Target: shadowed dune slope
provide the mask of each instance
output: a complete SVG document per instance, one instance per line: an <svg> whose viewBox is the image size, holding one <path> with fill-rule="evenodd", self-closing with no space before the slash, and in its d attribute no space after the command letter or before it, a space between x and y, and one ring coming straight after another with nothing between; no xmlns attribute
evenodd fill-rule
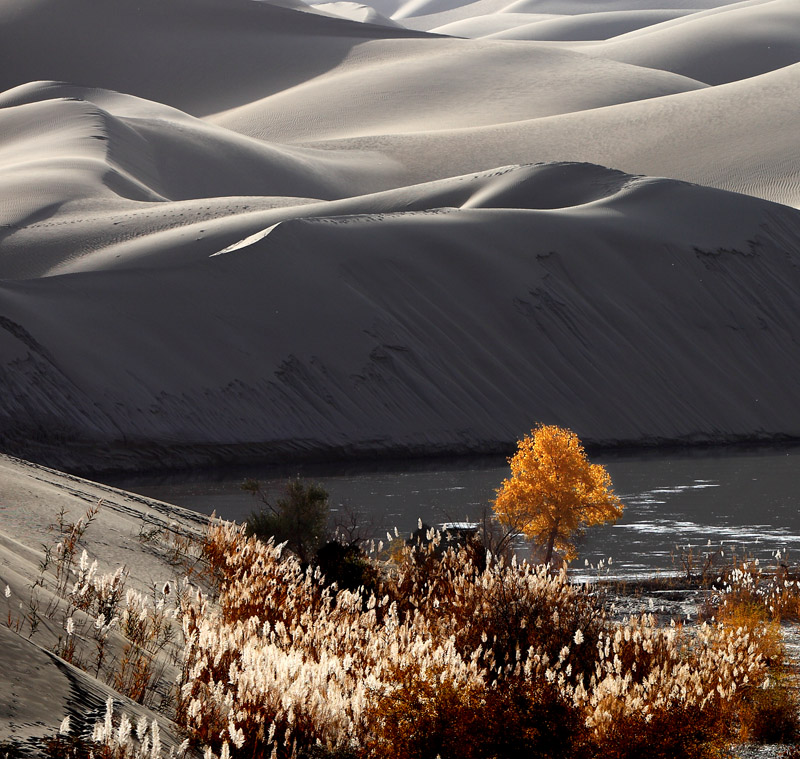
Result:
<svg viewBox="0 0 800 759"><path fill-rule="evenodd" d="M175 202L137 202L126 199L108 200L91 197L50 209L45 219L29 219L8 229L0 261L0 279L28 279L70 273L117 269L172 267L203 260L231 247L243 247L281 222L302 218L407 212L423 212L468 207L550 209L580 205L605 198L627 184L629 176L590 165L536 165L483 172L329 202L300 199L262 197L234 197Z"/></svg>
<svg viewBox="0 0 800 759"><path fill-rule="evenodd" d="M142 530L161 531L171 528L200 537L207 519L196 513L0 454L0 501L3 515L0 530L0 640L0 743L13 738L21 752L10 752L9 756L44 756L43 739L53 739L65 717L70 717L72 735L91 736L95 723L104 719L107 699L113 697L116 715L123 713L136 725L140 718L157 721L163 749L176 748L183 738L170 719L128 699L110 686L126 641L116 624L105 637L104 661L96 662L98 638L87 631L95 621L55 591L52 575L41 568L53 565L56 542L62 537L56 526L61 520L73 525L80 517L86 518L87 507L101 504L79 546L79 554L85 549L101 574L125 566L125 587L148 596L178 574L169 552L141 540ZM53 650L64 651L64 625L71 616L78 630L75 657L92 675L57 656ZM177 674L174 656L179 653L178 635L157 653L157 667L168 684Z"/></svg>
<svg viewBox="0 0 800 759"><path fill-rule="evenodd" d="M418 32L360 23L253 0L176 0L166 3L156 0L122 0L113 4L79 0L0 0L0 89L7 89L34 80L57 80L117 90L173 105L198 116L257 99L322 74L343 60L357 44L369 39L394 39L420 36Z"/></svg>
<svg viewBox="0 0 800 759"><path fill-rule="evenodd" d="M798 341L800 213L790 209L739 195L664 180L638 179L588 165L511 168L437 188L457 205L414 211L335 214L285 220L260 237L218 255L170 267L91 271L0 285L3 446L67 465L196 463L236 456L392 454L479 450L502 446L537 419L567 423L588 440L610 442L732 439L800 434L800 392L793 378L800 367Z"/></svg>

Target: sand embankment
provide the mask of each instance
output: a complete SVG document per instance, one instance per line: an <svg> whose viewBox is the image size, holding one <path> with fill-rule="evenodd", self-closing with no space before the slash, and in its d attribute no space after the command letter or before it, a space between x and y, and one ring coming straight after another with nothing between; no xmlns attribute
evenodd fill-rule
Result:
<svg viewBox="0 0 800 759"><path fill-rule="evenodd" d="M85 616L56 587L57 544L66 537L58 528L59 521L74 523L99 504L99 510L79 542L75 570L83 550L98 563L98 574L112 573L124 565L126 572L125 588L135 590L150 598L158 594L166 581L181 584L181 569L174 563L168 535L201 535L207 518L189 511L0 454L0 741L11 740L42 749L35 739L55 736L63 719L69 715L74 733L89 734L95 722L103 719L108 698L113 698L117 715L123 711L135 724L141 716L158 720L164 747L175 746L182 740L168 718L123 696L113 688L113 673L119 670L124 643L116 623L105 641L104 660L97 668L97 637L93 619ZM156 658L163 689L171 685L177 672L173 659L183 643L177 629L173 640ZM64 653L67 616L74 616L76 648L74 658L83 665L78 669L53 652ZM152 692L144 701L156 707L165 692ZM77 577L70 572L69 589Z"/></svg>

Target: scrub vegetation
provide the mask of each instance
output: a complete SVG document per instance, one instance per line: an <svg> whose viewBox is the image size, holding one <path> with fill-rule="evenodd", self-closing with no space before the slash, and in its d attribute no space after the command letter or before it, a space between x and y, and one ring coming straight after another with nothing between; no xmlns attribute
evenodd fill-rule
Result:
<svg viewBox="0 0 800 759"><path fill-rule="evenodd" d="M110 700L105 717L88 733L65 721L61 733L43 744L38 755L114 759L156 759L167 754L212 758L323 759L629 759L643 757L697 759L731 756L731 747L741 741L795 742L798 734L796 689L783 644L780 621L798 618L800 587L785 567L772 571L742 561L722 571L711 585L697 622L664 620L647 613L619 617L600 584L573 584L566 565L555 568L554 553L572 554L571 535L584 526L618 516L619 508L605 473L592 467L573 433L541 426L521 444L509 480L500 488L496 510L501 522L515 511L524 515L521 531L541 544L547 561L533 562L488 550L480 535L455 537L432 530L414 540L397 539L368 556L353 542L334 550L323 539L318 513L328 498L299 482L289 484L285 503L272 512L276 524L289 521L287 502L306 504L314 535L284 535L282 543L254 524L213 523L200 543L185 546L194 576L178 586L166 585L151 599L124 590L125 572L102 575L78 547L88 522L62 526L62 546L42 571L41 587L51 584L62 603L53 605L66 627L56 653L98 674L141 703L164 686L163 654L176 638L184 644L176 660L177 681L160 707L182 732L183 745L168 752L162 746L157 722L133 721ZM102 646L112 631L123 640L111 662ZM79 633L97 644L91 657L73 643ZM16 746L0 743L0 755L15 756Z"/></svg>

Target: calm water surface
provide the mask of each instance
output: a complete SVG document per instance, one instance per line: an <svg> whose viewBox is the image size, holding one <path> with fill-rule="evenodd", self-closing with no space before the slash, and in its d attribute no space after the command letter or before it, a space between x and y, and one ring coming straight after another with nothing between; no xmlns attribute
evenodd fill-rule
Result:
<svg viewBox="0 0 800 759"><path fill-rule="evenodd" d="M681 569L678 556L690 550L696 555L718 550L770 559L777 550L787 550L789 561L800 561L800 447L716 450L594 455L591 461L605 465L625 506L624 515L616 525L591 528L580 545L580 559L573 565L576 570L610 557L612 576L633 576ZM246 476L260 479L269 491L277 496L288 478L297 475L319 483L329 492L334 511L357 511L381 537L390 528L406 534L415 528L419 517L429 524L478 518L509 471L504 458L366 465L306 466L289 469L230 469L166 476L120 477L109 484L210 514L241 522L258 505L252 496L239 488Z"/></svg>

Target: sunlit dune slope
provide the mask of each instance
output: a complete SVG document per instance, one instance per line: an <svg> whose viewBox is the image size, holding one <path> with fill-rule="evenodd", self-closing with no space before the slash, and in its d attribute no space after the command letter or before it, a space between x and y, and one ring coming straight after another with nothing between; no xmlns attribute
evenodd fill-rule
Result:
<svg viewBox="0 0 800 759"><path fill-rule="evenodd" d="M670 71L713 85L751 77L797 63L800 59L800 4L791 0L770 0L766 2L747 2L687 16L617 37L603 44L580 48L585 53L661 70Z"/></svg>
<svg viewBox="0 0 800 759"><path fill-rule="evenodd" d="M316 147L355 148L377 150L407 166L409 181L424 181L435 176L516 162L524 155L527 160L544 161L579 160L615 167L631 172L671 177L758 196L790 205L800 205L800 143L796 128L800 107L800 63L759 76L715 87L577 113L480 128L320 142L309 142Z"/></svg>

